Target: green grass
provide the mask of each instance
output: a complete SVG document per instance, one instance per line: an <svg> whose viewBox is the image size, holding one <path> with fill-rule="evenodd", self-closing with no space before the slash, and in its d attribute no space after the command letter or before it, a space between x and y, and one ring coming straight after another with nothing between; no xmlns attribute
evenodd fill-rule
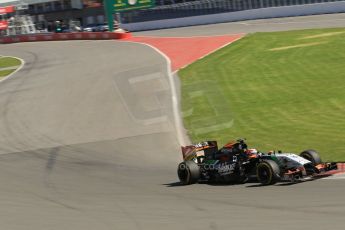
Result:
<svg viewBox="0 0 345 230"><path fill-rule="evenodd" d="M21 65L21 61L18 59L10 57L3 57L1 58L0 56L0 68L4 68L8 67L17 66Z"/></svg>
<svg viewBox="0 0 345 230"><path fill-rule="evenodd" d="M1 68L16 67L21 65L21 61L19 59L10 57L1 57L0 55L0 80L15 71L16 68L12 69L3 69Z"/></svg>
<svg viewBox="0 0 345 230"><path fill-rule="evenodd" d="M345 29L318 29L309 30L268 33L257 33L246 37L196 62L179 72L182 83L182 110L184 118L184 123L192 140L197 141L208 139L217 139L221 144L240 137L245 137L250 145L262 151L275 150L291 151L297 153L305 149L313 148L319 151L324 160L335 161L345 161ZM299 46L303 44L309 46L297 47L273 51L269 49L291 46ZM325 34L324 36L310 37L310 36Z"/></svg>
<svg viewBox="0 0 345 230"><path fill-rule="evenodd" d="M0 80L4 77L5 77L15 71L13 70L0 70Z"/></svg>

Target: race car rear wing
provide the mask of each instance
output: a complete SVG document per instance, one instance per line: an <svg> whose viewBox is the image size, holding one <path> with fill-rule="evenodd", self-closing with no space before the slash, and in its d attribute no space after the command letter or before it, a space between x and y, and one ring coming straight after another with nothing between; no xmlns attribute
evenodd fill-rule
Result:
<svg viewBox="0 0 345 230"><path fill-rule="evenodd" d="M196 158L200 155L204 155L205 156L211 154L212 154L218 151L218 148L217 141L204 141L206 142L201 142L196 144L185 146L181 146L182 154L184 162L185 161L192 160Z"/></svg>

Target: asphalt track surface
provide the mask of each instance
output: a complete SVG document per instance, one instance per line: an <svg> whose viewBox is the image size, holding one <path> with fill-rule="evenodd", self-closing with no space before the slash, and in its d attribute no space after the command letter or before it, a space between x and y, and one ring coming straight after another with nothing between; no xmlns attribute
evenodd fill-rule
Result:
<svg viewBox="0 0 345 230"><path fill-rule="evenodd" d="M27 43L1 46L1 54L15 56L25 59L26 65L16 75L0 84L0 229L10 230L65 229L77 230L84 229L275 229L343 229L345 212L344 180L318 180L291 185L260 186L256 184L234 185L213 185L201 184L189 186L178 186L176 174L176 165L180 161L179 144L176 137L171 115L170 91L166 64L166 60L151 48L138 44L110 41L76 41L71 42ZM223 24L211 27L218 33L223 33ZM280 30L291 29L282 24Z"/></svg>

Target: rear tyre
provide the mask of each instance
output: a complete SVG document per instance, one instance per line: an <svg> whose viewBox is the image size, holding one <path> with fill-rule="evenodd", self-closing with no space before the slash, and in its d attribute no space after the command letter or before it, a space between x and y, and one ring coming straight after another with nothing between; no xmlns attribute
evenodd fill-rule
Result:
<svg viewBox="0 0 345 230"><path fill-rule="evenodd" d="M256 173L258 181L263 185L270 185L274 184L279 181L280 177L280 170L279 166L275 161L271 160L264 160L257 165L257 168Z"/></svg>
<svg viewBox="0 0 345 230"><path fill-rule="evenodd" d="M321 159L318 153L314 150L307 150L303 151L300 155L302 157L310 161L311 161L314 166L322 163Z"/></svg>
<svg viewBox="0 0 345 230"><path fill-rule="evenodd" d="M193 161L186 161L179 164L178 167L177 173L180 181L183 185L188 185L192 184L197 183L200 178L200 167Z"/></svg>

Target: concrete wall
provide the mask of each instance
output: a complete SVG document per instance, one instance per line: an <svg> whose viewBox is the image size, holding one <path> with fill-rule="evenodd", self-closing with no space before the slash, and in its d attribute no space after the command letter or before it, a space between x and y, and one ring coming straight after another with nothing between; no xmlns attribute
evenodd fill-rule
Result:
<svg viewBox="0 0 345 230"><path fill-rule="evenodd" d="M235 21L269 18L284 17L299 16L319 14L338 13L345 12L345 1L340 2L336 2L320 3L304 5L289 6L277 7L265 8L233 12L198 16L170 19L155 21L151 21L135 23L121 24L124 28L130 31L150 30L157 29L179 27L197 25L220 23Z"/></svg>

